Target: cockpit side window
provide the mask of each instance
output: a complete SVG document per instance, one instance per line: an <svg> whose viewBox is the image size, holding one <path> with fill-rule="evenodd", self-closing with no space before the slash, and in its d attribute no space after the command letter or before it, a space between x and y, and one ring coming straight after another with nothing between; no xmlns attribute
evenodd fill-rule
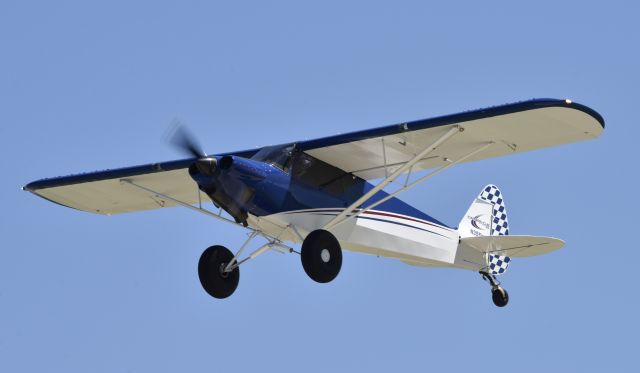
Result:
<svg viewBox="0 0 640 373"><path fill-rule="evenodd" d="M293 177L307 184L318 188L337 196L342 196L348 189L357 184L362 183L362 179L355 176L303 152L296 152L293 157L291 172Z"/></svg>
<svg viewBox="0 0 640 373"><path fill-rule="evenodd" d="M281 145L264 147L251 157L251 159L262 162L270 164L288 173L291 165L291 159L295 148L295 144L290 144L286 145Z"/></svg>

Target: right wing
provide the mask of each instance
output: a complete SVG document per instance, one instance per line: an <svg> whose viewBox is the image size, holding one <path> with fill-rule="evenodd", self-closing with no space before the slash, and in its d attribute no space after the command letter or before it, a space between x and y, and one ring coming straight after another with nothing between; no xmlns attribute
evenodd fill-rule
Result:
<svg viewBox="0 0 640 373"><path fill-rule="evenodd" d="M454 127L461 126L465 131L455 135L413 166L412 171L441 167L464 156L487 143L495 143L486 149L468 158L464 162L469 162L569 143L598 138L604 128L604 120L598 113L586 106L566 100L538 99L456 114L387 126L297 143L299 149L333 166L367 180L382 178L392 173Z"/></svg>

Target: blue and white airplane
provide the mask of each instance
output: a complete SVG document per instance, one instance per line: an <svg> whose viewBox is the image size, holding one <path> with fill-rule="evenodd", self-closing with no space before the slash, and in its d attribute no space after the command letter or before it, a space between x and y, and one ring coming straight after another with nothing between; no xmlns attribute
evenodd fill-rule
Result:
<svg viewBox="0 0 640 373"><path fill-rule="evenodd" d="M175 128L171 141L192 156L187 159L39 180L26 185L24 189L52 202L83 211L107 215L144 210L181 206L249 230L249 238L234 254L224 246L215 245L206 249L199 260L198 273L203 289L214 298L227 298L237 289L240 265L270 250L300 254L303 268L310 278L320 283L326 283L337 277L342 265L342 249L397 259L414 266L459 268L479 272L491 286L493 303L501 308L508 303L508 294L495 277L505 272L512 258L544 254L560 248L565 243L557 238L509 235L509 225L502 192L494 185L484 187L463 216L457 228L448 226L395 197L401 193L459 163L474 161L568 143L598 138L604 128L604 120L595 110L568 100L539 99L322 138L223 154L207 155L182 127ZM267 241L247 256L241 256L256 237ZM382 189L395 180L400 187L389 194ZM209 198L219 211L203 207ZM290 244L302 243L299 253Z"/></svg>

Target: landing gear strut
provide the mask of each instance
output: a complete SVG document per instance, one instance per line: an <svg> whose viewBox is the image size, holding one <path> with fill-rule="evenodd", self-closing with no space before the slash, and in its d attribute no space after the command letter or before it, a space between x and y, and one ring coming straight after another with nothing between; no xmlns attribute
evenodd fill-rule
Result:
<svg viewBox="0 0 640 373"><path fill-rule="evenodd" d="M480 272L482 278L486 281L491 285L492 299L494 304L498 307L503 307L507 305L509 300L509 296L506 290L500 286L500 282L496 278L495 276L486 272Z"/></svg>
<svg viewBox="0 0 640 373"><path fill-rule="evenodd" d="M205 291L210 295L216 298L221 299L226 298L233 294L237 287L239 282L239 269L240 265L260 255L269 250L274 250L282 253L289 252L294 252L294 250L276 239L272 239L258 248L242 260L240 256L247 247L251 241L262 233L258 231L252 231L245 242L234 256L226 247L217 245L210 247L204 251L200 258L198 266L198 272L200 281Z"/></svg>
<svg viewBox="0 0 640 373"><path fill-rule="evenodd" d="M308 276L315 281L321 283L326 283L332 281L338 274L341 268L342 260L342 251L339 243L333 234L325 230L319 229L312 232L304 239L301 250L301 259L303 267Z"/></svg>

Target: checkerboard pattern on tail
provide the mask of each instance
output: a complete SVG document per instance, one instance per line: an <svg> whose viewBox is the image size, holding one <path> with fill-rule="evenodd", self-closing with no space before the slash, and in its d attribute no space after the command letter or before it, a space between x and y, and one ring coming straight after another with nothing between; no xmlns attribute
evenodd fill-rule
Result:
<svg viewBox="0 0 640 373"><path fill-rule="evenodd" d="M509 228L505 204L502 194L496 185L487 185L480 194L479 198L493 204L491 231L491 235L509 235ZM506 271L511 259L507 256L489 254L488 261L490 272L494 275L501 275Z"/></svg>
<svg viewBox="0 0 640 373"><path fill-rule="evenodd" d="M495 185L487 185L480 194L479 198L493 204L491 235L508 235L509 233L507 214L504 200L500 191Z"/></svg>
<svg viewBox="0 0 640 373"><path fill-rule="evenodd" d="M499 275L503 274L506 270L511 260L509 256L504 256L489 254L489 267L491 274L495 275Z"/></svg>

